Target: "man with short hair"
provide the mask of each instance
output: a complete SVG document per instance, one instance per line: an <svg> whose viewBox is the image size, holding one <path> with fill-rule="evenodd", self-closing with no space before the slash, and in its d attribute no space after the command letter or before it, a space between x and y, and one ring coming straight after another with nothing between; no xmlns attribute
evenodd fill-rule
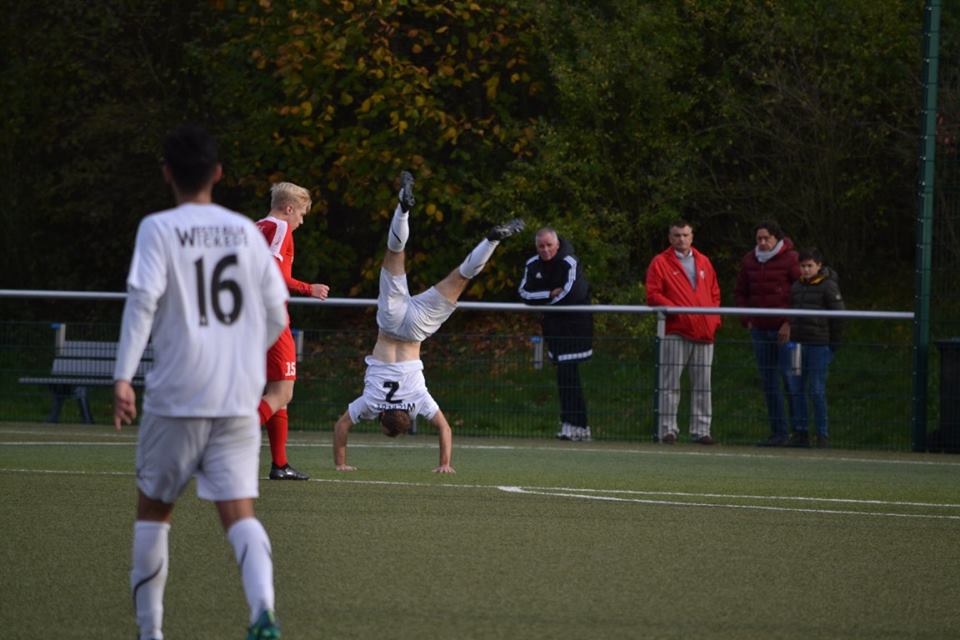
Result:
<svg viewBox="0 0 960 640"><path fill-rule="evenodd" d="M379 420L385 436L396 437L407 432L417 415L423 415L439 432L439 465L432 470L436 473L456 473L452 465L452 431L444 415L426 387L420 355L421 343L438 330L455 309L457 301L471 279L481 272L501 240L523 230L523 220L516 219L493 228L456 269L435 285L415 296L409 294L405 269L405 246L409 236L409 213L414 204L414 178L409 172L402 172L398 206L392 219L380 276L377 315L379 332L372 354L364 358L367 365L363 394L352 402L334 426L333 450L335 467L337 471L355 471L356 467L346 464L348 434L351 427L361 420Z"/></svg>
<svg viewBox="0 0 960 640"><path fill-rule="evenodd" d="M150 336L155 354L154 368L147 374L136 456L138 499L130 579L140 639L162 638L163 593L168 571L168 537L174 503L194 476L199 497L215 503L226 535L234 549L250 611L249 640L280 638L274 611L273 569L269 537L253 511L258 491L258 472L261 437L255 407L265 382L263 356L287 323L286 290L259 231L249 219L212 203L212 188L222 175L215 140L199 126L183 126L169 133L163 145L163 176L172 189L177 207L145 217L139 227L127 282L127 294L114 373L114 423L117 430L136 419L136 396L131 383Z"/></svg>
<svg viewBox="0 0 960 640"><path fill-rule="evenodd" d="M587 443L593 439L588 421L587 406L582 387L579 364L590 359L593 353L593 314L587 311L546 312L541 317L542 332L547 344L548 356L555 366L560 407L560 430L556 435L557 439ZM535 235L536 254L527 260L518 290L520 296L526 304L549 306L587 305L591 303L590 288L582 263L577 257L569 240L560 236L554 228L542 227Z"/></svg>
<svg viewBox="0 0 960 640"><path fill-rule="evenodd" d="M715 442L711 435L712 408L711 375L715 335L721 323L720 315L682 314L669 314L666 319L665 334L660 340L658 429L657 434L661 443L674 444L678 436L677 412L680 398L680 378L686 366L690 380L691 404L689 433L692 442L709 446ZM693 228L688 222L679 219L669 226L669 247L653 258L647 270L646 281L647 305L652 306L683 307L720 307L720 291L715 271L709 259L693 247Z"/></svg>
<svg viewBox="0 0 960 640"><path fill-rule="evenodd" d="M296 378L296 348L289 323L267 354L267 386L258 408L259 421L266 426L269 440L272 460L269 480L308 480L309 476L289 465L286 452L288 432L288 416L287 407L293 397L293 391ZM271 187L271 209L267 216L256 223L265 237L290 293L313 297L322 300L327 298L330 288L324 284L310 284L292 278L292 265L294 258L293 234L301 225L312 204L309 190L289 182L279 182Z"/></svg>

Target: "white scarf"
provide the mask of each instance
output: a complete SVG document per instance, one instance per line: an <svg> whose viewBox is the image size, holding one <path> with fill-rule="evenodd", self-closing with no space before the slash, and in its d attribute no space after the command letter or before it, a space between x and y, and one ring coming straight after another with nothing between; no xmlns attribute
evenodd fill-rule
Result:
<svg viewBox="0 0 960 640"><path fill-rule="evenodd" d="M755 256L760 263L765 263L778 254L782 249L784 241L781 238L771 251L763 251L756 247L755 250Z"/></svg>

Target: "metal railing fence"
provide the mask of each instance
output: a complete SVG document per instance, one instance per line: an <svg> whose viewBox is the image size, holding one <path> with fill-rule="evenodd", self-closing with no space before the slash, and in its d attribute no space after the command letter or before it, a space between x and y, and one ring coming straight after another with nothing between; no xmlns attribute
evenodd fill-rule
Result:
<svg viewBox="0 0 960 640"><path fill-rule="evenodd" d="M827 387L830 439L834 447L910 450L913 396L911 372L912 344L909 312L873 311L827 312L730 308L717 309L598 305L586 307L543 308L511 303L460 302L456 321L422 344L427 384L459 436L547 438L555 435L559 426L558 390L553 365L543 361L541 337L536 330L505 334L482 333L472 326L473 312L501 313L547 313L580 309L619 317L621 327L633 325L635 316L656 316L656 331L597 331L593 359L579 366L594 440L649 442L655 438L659 388L659 342L667 315L674 313L710 313L724 316L724 324L715 343L712 370L712 437L723 444L751 444L764 440L772 433L750 334L739 326L739 316L832 315L845 318L847 339L830 366ZM299 324L294 309L294 325L302 330L303 353L295 395L290 411L293 429L328 430L362 388L365 357L377 337L372 313L365 323L335 330ZM49 374L54 351L55 317L51 322L0 322L0 420L44 422L50 411L50 391L41 385L19 384L20 378ZM0 290L0 298L123 301L123 293L95 292L29 292ZM116 323L70 323L69 339L115 341L119 332L119 306ZM327 315L343 313L343 307L375 307L374 299L291 300L291 304L325 309ZM690 397L689 373L683 374L677 418L681 442L689 438ZM88 399L95 421L106 424L110 416L110 388L90 388ZM935 396L928 404L933 422L939 417ZM76 421L76 410L67 406L62 420ZM376 431L376 425L369 422L354 429ZM815 428L811 409L810 432ZM430 431L422 422L420 433Z"/></svg>

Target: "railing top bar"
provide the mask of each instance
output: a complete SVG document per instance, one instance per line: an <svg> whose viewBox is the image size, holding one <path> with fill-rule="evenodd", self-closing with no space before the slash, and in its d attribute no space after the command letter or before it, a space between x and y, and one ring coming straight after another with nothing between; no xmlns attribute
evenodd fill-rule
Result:
<svg viewBox="0 0 960 640"><path fill-rule="evenodd" d="M914 316L913 312L886 311L830 311L787 309L767 309L732 307L709 308L697 307L654 307L642 305L581 305L559 306L534 306L518 303L460 301L458 307L464 309L536 313L543 312L588 311L600 313L655 314L686 314L738 316L805 317L831 317L865 319L912 320ZM125 300L126 294L122 292L101 292L0 289L0 298L91 300ZM376 306L377 300L370 298L330 298L324 301L308 298L290 298L290 304L316 305L342 307Z"/></svg>
<svg viewBox="0 0 960 640"><path fill-rule="evenodd" d="M119 292L98 292L76 291L44 290L26 290L0 289L0 298L39 299L62 299L105 300L125 300L127 293Z"/></svg>

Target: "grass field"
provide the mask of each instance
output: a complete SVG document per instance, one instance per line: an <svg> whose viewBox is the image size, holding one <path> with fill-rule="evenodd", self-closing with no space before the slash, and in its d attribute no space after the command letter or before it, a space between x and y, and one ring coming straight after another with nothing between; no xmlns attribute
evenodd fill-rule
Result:
<svg viewBox="0 0 960 640"><path fill-rule="evenodd" d="M397 441L360 433L351 439L350 461L361 468L351 475L332 471L329 434L291 433L290 457L315 479L306 483L262 482L258 512L273 540L279 615L290 638L960 638L960 459L948 456L714 447L462 439L455 440L454 477L430 474L437 456L435 439L422 434ZM135 428L118 435L109 427L0 423L0 624L4 638L131 638L135 634L128 578L135 488L133 474ZM166 638L243 638L247 613L235 564L212 507L196 499L192 484L175 509L165 620Z"/></svg>

